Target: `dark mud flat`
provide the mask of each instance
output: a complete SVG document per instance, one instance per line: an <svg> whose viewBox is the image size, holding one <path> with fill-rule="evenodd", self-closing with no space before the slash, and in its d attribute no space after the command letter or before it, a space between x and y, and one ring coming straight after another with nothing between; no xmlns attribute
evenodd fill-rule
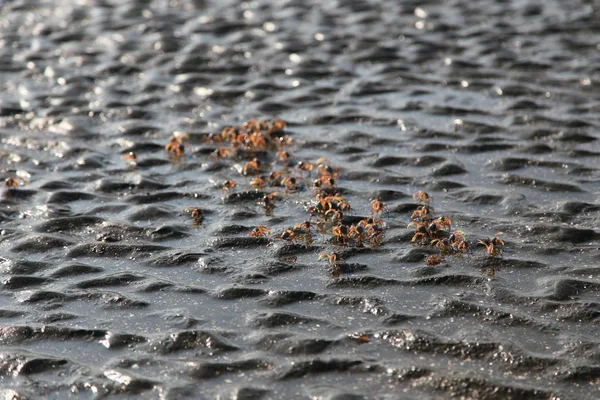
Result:
<svg viewBox="0 0 600 400"><path fill-rule="evenodd" d="M96 398L351 399L371 398L600 399L600 134L600 16L591 1L274 1L127 1L95 0L71 2L1 1L0 14L0 177L20 176L29 183L0 193L0 398ZM307 189L283 198L271 216L265 216L245 178L227 164L215 162L203 137L254 117L286 120L297 160L325 157L341 169L339 186L359 216L369 214L369 200L379 196L391 210L385 244L376 251L345 251L341 277L333 278L317 254L336 250L326 239L317 237L309 249L246 237L260 223L275 232L307 219L302 202L310 197ZM429 191L439 214L448 215L472 242L502 230L507 246L494 278L487 275L489 263L479 247L469 256L429 268L422 260L430 251L410 246L409 213L415 208L409 195L418 190ZM162 150L174 130L190 133L186 156L173 163ZM217 183L235 178L239 194L225 199ZM199 207L205 216L202 226L194 226L184 208ZM133 150L138 156L137 168L130 168L121 155Z"/></svg>

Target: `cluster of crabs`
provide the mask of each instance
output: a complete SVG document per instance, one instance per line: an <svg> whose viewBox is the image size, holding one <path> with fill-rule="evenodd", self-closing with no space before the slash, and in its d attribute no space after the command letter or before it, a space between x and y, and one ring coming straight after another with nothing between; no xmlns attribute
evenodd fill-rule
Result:
<svg viewBox="0 0 600 400"><path fill-rule="evenodd" d="M256 203L264 209L266 216L272 216L277 203L286 196L303 191L311 193L310 201L306 202L307 219L287 228L273 236L273 240L296 244L310 246L316 237L325 238L327 242L339 246L364 246L379 247L383 244L385 223L380 218L387 209L386 205L376 198L371 201L371 217L363 219L354 224L344 224L342 220L345 213L351 213L353 209L347 199L342 196L336 184L340 177L340 171L323 157L313 162L306 160L296 160L293 155L293 140L284 132L288 125L281 120L267 121L252 119L240 125L223 129L220 134L212 134L206 138L205 142L216 146L210 157L221 162L227 159L242 162L232 165L252 189L265 192ZM173 158L184 156L186 135L179 133L173 135L165 147L165 151ZM325 260L330 264L332 272L339 273L340 256L335 252L319 254L319 260ZM270 237L270 229L263 225L258 225L247 234L252 237ZM201 225L203 218L201 211L193 206L185 209L196 225ZM238 185L234 179L228 179L220 184L224 194L233 191ZM131 162L135 160L134 156L126 156Z"/></svg>
<svg viewBox="0 0 600 400"><path fill-rule="evenodd" d="M382 217L389 212L386 205L378 199L371 199L371 215L355 223L344 224L343 215L354 212L349 201L343 197L336 185L340 177L340 170L323 157L313 162L306 160L296 160L293 155L293 141L285 132L287 125L282 120L268 121L253 119L238 126L227 127L218 134L210 134L203 142L216 146L210 157L218 161L232 160L233 167L251 188L263 192L257 203L264 211L267 216L272 216L277 202L287 196L302 191L311 193L310 201L305 203L308 218L273 235L272 239L295 245L310 246L316 238L339 247L368 247L377 248L383 245L386 224ZM429 256L424 260L433 267L443 262L446 256L460 255L470 250L462 230L452 230L450 217L435 217L430 195L420 190L413 197L417 203L417 209L412 213L410 226L414 227L415 232L411 242L415 245L432 246L441 252L437 255ZM165 147L165 151L175 160L185 155L187 133L175 133ZM485 252L491 257L501 257L500 247L505 243L498 237L500 233L478 242L485 247ZM341 258L338 253L332 252L319 254L318 259L327 261L334 276L339 275ZM259 224L249 232L247 236L269 238L271 234L270 228ZM202 211L194 206L183 210L190 215L195 225L201 225L203 221ZM238 185L234 179L227 179L218 184L224 194L234 191ZM133 166L136 161L135 154L129 153L124 156Z"/></svg>
<svg viewBox="0 0 600 400"><path fill-rule="evenodd" d="M450 218L446 216L435 217L433 208L431 204L432 200L431 196L427 193L423 191L418 191L413 195L413 199L417 202L417 207L411 215L411 221L407 227L414 227L414 235L412 238L412 243L424 246L431 246L439 250L439 254L427 256L425 260L428 265L433 266L438 265L444 262L446 256L450 256L461 255L470 250L469 245L462 230L452 229L452 222ZM477 243L484 246L484 250L488 257L502 257L501 248L504 244L503 240L498 237L503 233L498 231L492 239L488 237Z"/></svg>
<svg viewBox="0 0 600 400"><path fill-rule="evenodd" d="M386 224L382 218L389 213L387 206L378 199L371 199L371 215L353 223L343 223L343 216L353 212L350 202L343 197L336 185L340 177L340 170L323 157L313 162L306 160L295 160L293 156L294 141L284 133L288 125L282 120L268 121L253 119L240 125L223 129L220 134L210 134L203 142L216 146L210 157L220 162L228 159L241 162L232 165L250 187L263 193L256 203L271 217L278 201L288 195L303 191L312 193L310 201L306 202L307 220L296 224L274 235L272 239L296 245L310 246L315 238L340 247L368 247L377 248L383 245ZM459 256L471 251L463 230L453 229L451 218L444 216L434 216L431 196L422 190L412 195L417 204L408 227L414 227L413 245L434 247L439 250L438 254L425 257L426 263L431 266L439 265L449 256ZM170 157L177 160L184 156L188 134L176 131L164 148ZM492 236L479 241L488 257L494 258L501 257L504 241L498 237L503 233L499 232ZM333 274L339 276L341 258L337 252L319 254L318 259L327 261ZM202 225L204 218L202 211L195 207L188 207L183 211L191 216L194 225ZM270 229L263 225L258 225L247 234L252 237L270 237ZM16 188L29 182L21 178L8 176L2 184L9 188ZM224 195L235 190L237 183L231 178L219 183ZM131 167L137 167L137 157L135 153L129 152L122 155Z"/></svg>
<svg viewBox="0 0 600 400"><path fill-rule="evenodd" d="M282 120L268 121L253 119L240 125L223 129L220 134L211 134L203 141L216 146L210 156L219 162L228 159L242 162L233 165L249 186L264 193L257 202L268 217L272 215L278 201L289 194L305 191L312 193L311 200L306 203L308 219L283 230L273 236L274 240L310 246L317 235L328 243L341 247L370 247L377 248L383 245L386 224L382 218L388 211L387 206L378 199L371 199L371 216L364 218L353 224L343 224L343 215L354 212L349 201L342 196L336 184L340 177L340 171L324 158L311 162L307 160L293 160L293 141L285 132L287 125ZM414 228L413 245L430 246L439 250L439 254L427 256L425 260L428 265L433 266L441 264L447 256L461 255L471 250L463 231L457 229L453 230L450 218L443 216L435 217L431 196L422 190L412 195L417 204L408 226ZM177 160L185 155L187 133L175 132L164 149L172 159ZM502 257L501 247L505 244L498 234L479 241L488 257ZM337 252L319 254L318 259L328 261L332 273L339 274L340 270L338 262L342 261ZM195 207L188 207L184 211L191 216L194 225L200 226L204 219L202 211ZM247 234L252 237L270 237L270 229L263 225L258 225ZM27 183L23 178L8 176L2 184L10 189ZM219 184L224 194L235 190L237 183L232 179L227 179ZM129 152L122 156L131 167L138 166L136 153Z"/></svg>

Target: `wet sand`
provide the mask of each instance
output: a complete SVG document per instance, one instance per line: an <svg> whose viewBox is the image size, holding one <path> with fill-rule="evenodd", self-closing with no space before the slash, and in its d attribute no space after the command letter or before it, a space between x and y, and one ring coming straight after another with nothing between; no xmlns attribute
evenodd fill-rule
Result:
<svg viewBox="0 0 600 400"><path fill-rule="evenodd" d="M600 168L599 117L600 16L590 2L530 1L371 2L367 1L306 2L126 1L33 2L7 1L0 7L0 178L20 177L27 183L0 190L0 394L7 398L109 398L354 399L368 398L581 399L600 397L599 272ZM272 235L307 219L314 193L304 179L296 192L283 193L270 217L257 201L261 196L237 170L246 159L218 160L210 155L219 146L206 138L254 117L287 121L286 133L294 142L292 161L326 159L340 170L336 185L354 209L349 224L371 214L370 200L378 198L387 204L385 239L382 247L342 247L327 234L316 234L310 246L247 236L256 225L268 226ZM411 243L410 217L416 206L411 194L422 189L432 195L436 213L451 218L453 228L464 230L473 252L432 267L423 260L437 250ZM503 257L492 262L476 241L503 231ZM174 131L189 133L185 155L174 161L163 149ZM338 252L345 262L339 277L333 276L318 254ZM205 218L197 225L185 210L198 207ZM220 185L231 178L238 186L225 194ZM137 154L135 167L122 156L130 152Z"/></svg>

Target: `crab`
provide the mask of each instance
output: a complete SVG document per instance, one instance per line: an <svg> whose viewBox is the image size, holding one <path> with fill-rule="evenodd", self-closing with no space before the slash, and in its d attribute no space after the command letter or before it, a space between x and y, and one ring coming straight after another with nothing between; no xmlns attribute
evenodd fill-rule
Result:
<svg viewBox="0 0 600 400"><path fill-rule="evenodd" d="M176 157L180 157L184 154L185 150L185 145L184 140L189 138L189 134L180 132L175 132L165 147L165 151L170 154Z"/></svg>
<svg viewBox="0 0 600 400"><path fill-rule="evenodd" d="M26 184L28 182L23 179L19 177L12 177L8 176L10 177L5 178L4 183L3 181L4 186L12 188L17 188L18 186Z"/></svg>
<svg viewBox="0 0 600 400"><path fill-rule="evenodd" d="M338 264L339 261L343 261L337 253L333 252L334 253L323 253L319 255L318 260L325 260L329 263L331 272L335 275L339 275L340 269L339 265Z"/></svg>
<svg viewBox="0 0 600 400"><path fill-rule="evenodd" d="M388 208L387 207L384 203L377 199L373 199L371 202L372 216L373 217L378 214L381 213L385 212L389 212Z"/></svg>
<svg viewBox="0 0 600 400"><path fill-rule="evenodd" d="M484 251L491 257L501 257L502 253L500 247L504 245L504 241L497 237L503 233L499 232L494 235L493 239L488 237L483 240L479 240L481 241L477 242L485 247Z"/></svg>
<svg viewBox="0 0 600 400"><path fill-rule="evenodd" d="M248 233L248 236L253 237L269 237L270 232L268 228L262 225L257 225L252 231Z"/></svg>
<svg viewBox="0 0 600 400"><path fill-rule="evenodd" d="M274 236L275 239L279 239L284 240L291 243L295 243L296 239L296 236L294 231L290 229L285 229L283 232Z"/></svg>
<svg viewBox="0 0 600 400"><path fill-rule="evenodd" d="M424 191L418 191L413 194L413 199L420 205L429 205L432 199L430 195Z"/></svg>

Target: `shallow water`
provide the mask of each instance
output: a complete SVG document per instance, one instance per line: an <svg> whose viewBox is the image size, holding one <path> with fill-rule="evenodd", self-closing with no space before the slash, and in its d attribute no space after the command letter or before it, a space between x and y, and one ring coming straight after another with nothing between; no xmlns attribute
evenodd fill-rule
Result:
<svg viewBox="0 0 600 400"><path fill-rule="evenodd" d="M250 1L57 1L22 1L3 2L0 9L0 153L2 177L19 176L29 182L15 189L2 189L0 212L0 393L5 397L91 398L107 396L122 398L305 398L324 399L465 397L469 398L576 399L600 397L599 275L600 149L599 139L600 17L592 2L532 1ZM208 157L214 147L203 138L254 117L285 120L295 144L294 160L326 158L341 169L339 186L359 217L370 213L369 200L380 197L389 207L385 244L377 249L341 250L320 234L309 248L246 238L258 223L278 232L306 219L310 189L284 196L269 218L256 203L247 180L228 164ZM430 268L422 261L427 251L411 245L410 214L415 206L410 195L419 189L431 193L437 213L449 216L472 243L501 231L506 242L504 256L493 278L480 246L463 258L449 257L444 265ZM166 156L163 148L174 130L191 134L185 157L176 162ZM317 254L338 250L349 267L336 279ZM218 182L233 178L250 199L225 198ZM195 226L183 209L194 206L207 216L201 226ZM129 167L121 156L132 150L139 156L137 168Z"/></svg>

